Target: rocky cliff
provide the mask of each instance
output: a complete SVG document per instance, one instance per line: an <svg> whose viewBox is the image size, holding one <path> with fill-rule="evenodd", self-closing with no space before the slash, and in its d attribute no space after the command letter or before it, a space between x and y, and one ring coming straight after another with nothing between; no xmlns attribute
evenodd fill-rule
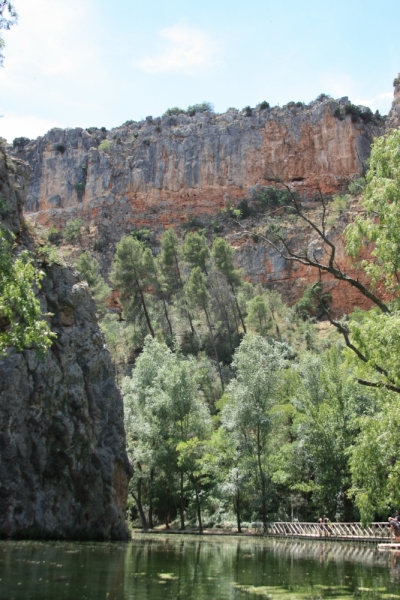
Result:
<svg viewBox="0 0 400 600"><path fill-rule="evenodd" d="M136 227L146 226L160 234L165 227L184 225L193 221L208 223L228 204L235 204L250 195L255 186L271 186L277 176L297 190L304 200L312 200L320 192L327 195L346 190L349 180L363 173L373 138L385 132L385 122L363 108L356 114L347 97L336 101L323 95L308 105L292 102L283 107L258 108L248 111L231 110L221 115L209 113L166 115L160 118L147 117L143 122L129 122L111 131L92 128L88 131L80 128L67 130L55 129L20 149L20 154L32 167L26 208L32 219L62 229L69 218L81 218L88 228L83 246L96 250L105 272L109 269L116 241ZM224 224L222 233L237 249L237 260L247 278L282 291L288 301L296 299L316 275L313 270L293 267L263 243L256 244L250 239L234 233L230 225ZM348 312L358 303L367 308L364 299L355 293L345 293L341 283L330 281L331 291L339 311ZM332 233L338 245L338 259L343 265L347 260L341 235L345 222ZM396 85L394 105L387 122L392 126L396 124L400 86ZM289 232L294 244L299 236L305 239L303 230ZM254 217L248 225L256 229L259 217Z"/></svg>
<svg viewBox="0 0 400 600"><path fill-rule="evenodd" d="M198 113L193 116L183 114L158 118L147 117L143 122L129 122L109 132L93 129L89 131L79 128L67 130L54 129L24 147L20 155L33 167L25 209L43 222L61 225L69 218L78 216L97 227L107 222L116 239L131 226L146 225L157 229L184 222L192 215L215 214L229 202L234 202L246 196L250 187L257 185L270 185L275 175L293 184L304 197L312 197L319 190L328 194L336 192L351 178L359 175L368 156L372 139L383 132L382 124L353 119L343 111L347 98L337 101L324 96L308 105L291 103L281 108L253 109L251 114L230 109L226 114Z"/></svg>
<svg viewBox="0 0 400 600"><path fill-rule="evenodd" d="M114 382L111 361L95 317L95 307L88 288L74 269L63 264L48 264L45 259L40 267L46 272L38 295L44 312L51 312L51 328L58 335L45 358L38 358L33 350L17 353L10 350L6 359L0 360L0 536L112 539L123 539L128 536L125 521L125 506L131 469L126 455L122 400ZM11 161L0 148L0 196L2 200L2 224L17 235L18 249L25 247L35 253L35 246L24 225L22 213L30 167L18 160Z"/></svg>

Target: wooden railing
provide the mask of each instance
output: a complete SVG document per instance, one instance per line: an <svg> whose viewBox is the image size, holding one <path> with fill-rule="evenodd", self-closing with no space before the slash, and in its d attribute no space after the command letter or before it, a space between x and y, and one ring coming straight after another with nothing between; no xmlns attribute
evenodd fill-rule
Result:
<svg viewBox="0 0 400 600"><path fill-rule="evenodd" d="M387 522L375 522L368 525L364 526L357 522L351 523L325 523L321 524L317 523L295 522L276 522L269 523L265 529L265 534L270 535L294 537L334 538L338 539L367 540L390 540L391 536L390 529Z"/></svg>

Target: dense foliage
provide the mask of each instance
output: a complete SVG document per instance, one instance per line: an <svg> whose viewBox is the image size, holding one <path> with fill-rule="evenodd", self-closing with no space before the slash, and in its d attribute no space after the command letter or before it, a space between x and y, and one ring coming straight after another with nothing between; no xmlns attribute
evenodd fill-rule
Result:
<svg viewBox="0 0 400 600"><path fill-rule="evenodd" d="M383 519L400 501L397 480L399 470L397 420L399 375L398 250L398 214L400 158L400 133L396 132L375 141L367 177L350 185L352 196L360 195L366 211L346 231L348 250L355 258L370 241L375 243L371 258L365 263L365 252L360 264L371 278L371 285L384 285L393 300L369 311L356 310L346 322L346 334L351 340L352 350L326 318L332 300L321 284L307 288L295 306L287 306L278 292L247 283L235 265L235 249L225 240L214 235L210 241L204 230L188 232L181 240L172 229L165 231L158 246L154 236L134 233L121 239L115 252L111 280L118 291L122 314L104 314L101 323L118 372L128 374L123 383L129 452L136 471L130 485L130 513L145 529L164 522L168 528L173 523L181 528L197 523L199 527L229 523L240 530L252 521L291 520L315 520L324 514L333 520ZM99 267L90 256L81 255L80 265L93 290L106 284L94 276ZM260 201L280 204L291 200L285 191L279 198L256 188ZM333 222L344 210L336 197L332 205Z"/></svg>
<svg viewBox="0 0 400 600"><path fill-rule="evenodd" d="M50 346L54 335L51 331L42 313L40 304L35 292L40 286L40 282L44 274L36 267L34 259L26 249L15 256L12 239L12 235L8 230L0 228L0 357L4 356L10 348L20 351L26 349L34 349L42 356Z"/></svg>

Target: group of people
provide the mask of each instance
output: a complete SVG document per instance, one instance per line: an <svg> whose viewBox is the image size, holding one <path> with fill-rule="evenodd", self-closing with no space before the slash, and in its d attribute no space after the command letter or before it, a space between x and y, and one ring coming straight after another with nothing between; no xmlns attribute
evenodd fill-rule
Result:
<svg viewBox="0 0 400 600"><path fill-rule="evenodd" d="M318 518L319 528L319 535L321 536L325 535L331 536L333 532L331 524L331 521L325 516Z"/></svg>
<svg viewBox="0 0 400 600"><path fill-rule="evenodd" d="M395 516L393 517L389 517L388 520L391 530L394 534L395 539L396 543L400 543L400 516L399 511L395 510Z"/></svg>
<svg viewBox="0 0 400 600"><path fill-rule="evenodd" d="M400 513L396 509L394 517L389 516L388 520L390 528L394 535L396 543L400 543ZM331 521L325 516L318 518L319 530L319 536L331 536L333 532Z"/></svg>

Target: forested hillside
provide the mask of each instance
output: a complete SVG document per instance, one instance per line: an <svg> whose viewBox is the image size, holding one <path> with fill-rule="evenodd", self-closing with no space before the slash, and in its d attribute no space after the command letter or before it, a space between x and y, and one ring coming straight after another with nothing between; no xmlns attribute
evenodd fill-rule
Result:
<svg viewBox="0 0 400 600"><path fill-rule="evenodd" d="M124 396L128 449L135 471L130 484L131 516L147 528L161 522L178 526L231 523L239 528L245 522L294 519L313 520L323 513L333 520L382 519L400 500L397 482L399 431L396 419L400 388L398 357L400 316L398 308L399 278L400 132L396 130L375 141L366 176L349 185L349 194L329 200L322 196L312 214L304 210L296 192L283 184L279 216L270 215L268 223L256 234L289 261L302 263L322 276L291 308L278 293L246 282L235 265L235 251L227 241L200 228L179 238L171 228L162 235L158 253L152 251L152 231L141 228L122 238L116 247L110 279L118 297L113 313L105 309L110 290L100 274L98 262L86 251L76 263L92 288L102 326L118 372ZM337 264L331 236L352 193L361 202L358 214L345 231L347 251L366 276L363 280L353 277ZM355 289L374 306L335 320L333 300L322 279L324 271L343 282L346 290ZM316 234L313 248L288 246L280 223L286 218L307 222ZM232 211L231 218L245 233L240 210Z"/></svg>

